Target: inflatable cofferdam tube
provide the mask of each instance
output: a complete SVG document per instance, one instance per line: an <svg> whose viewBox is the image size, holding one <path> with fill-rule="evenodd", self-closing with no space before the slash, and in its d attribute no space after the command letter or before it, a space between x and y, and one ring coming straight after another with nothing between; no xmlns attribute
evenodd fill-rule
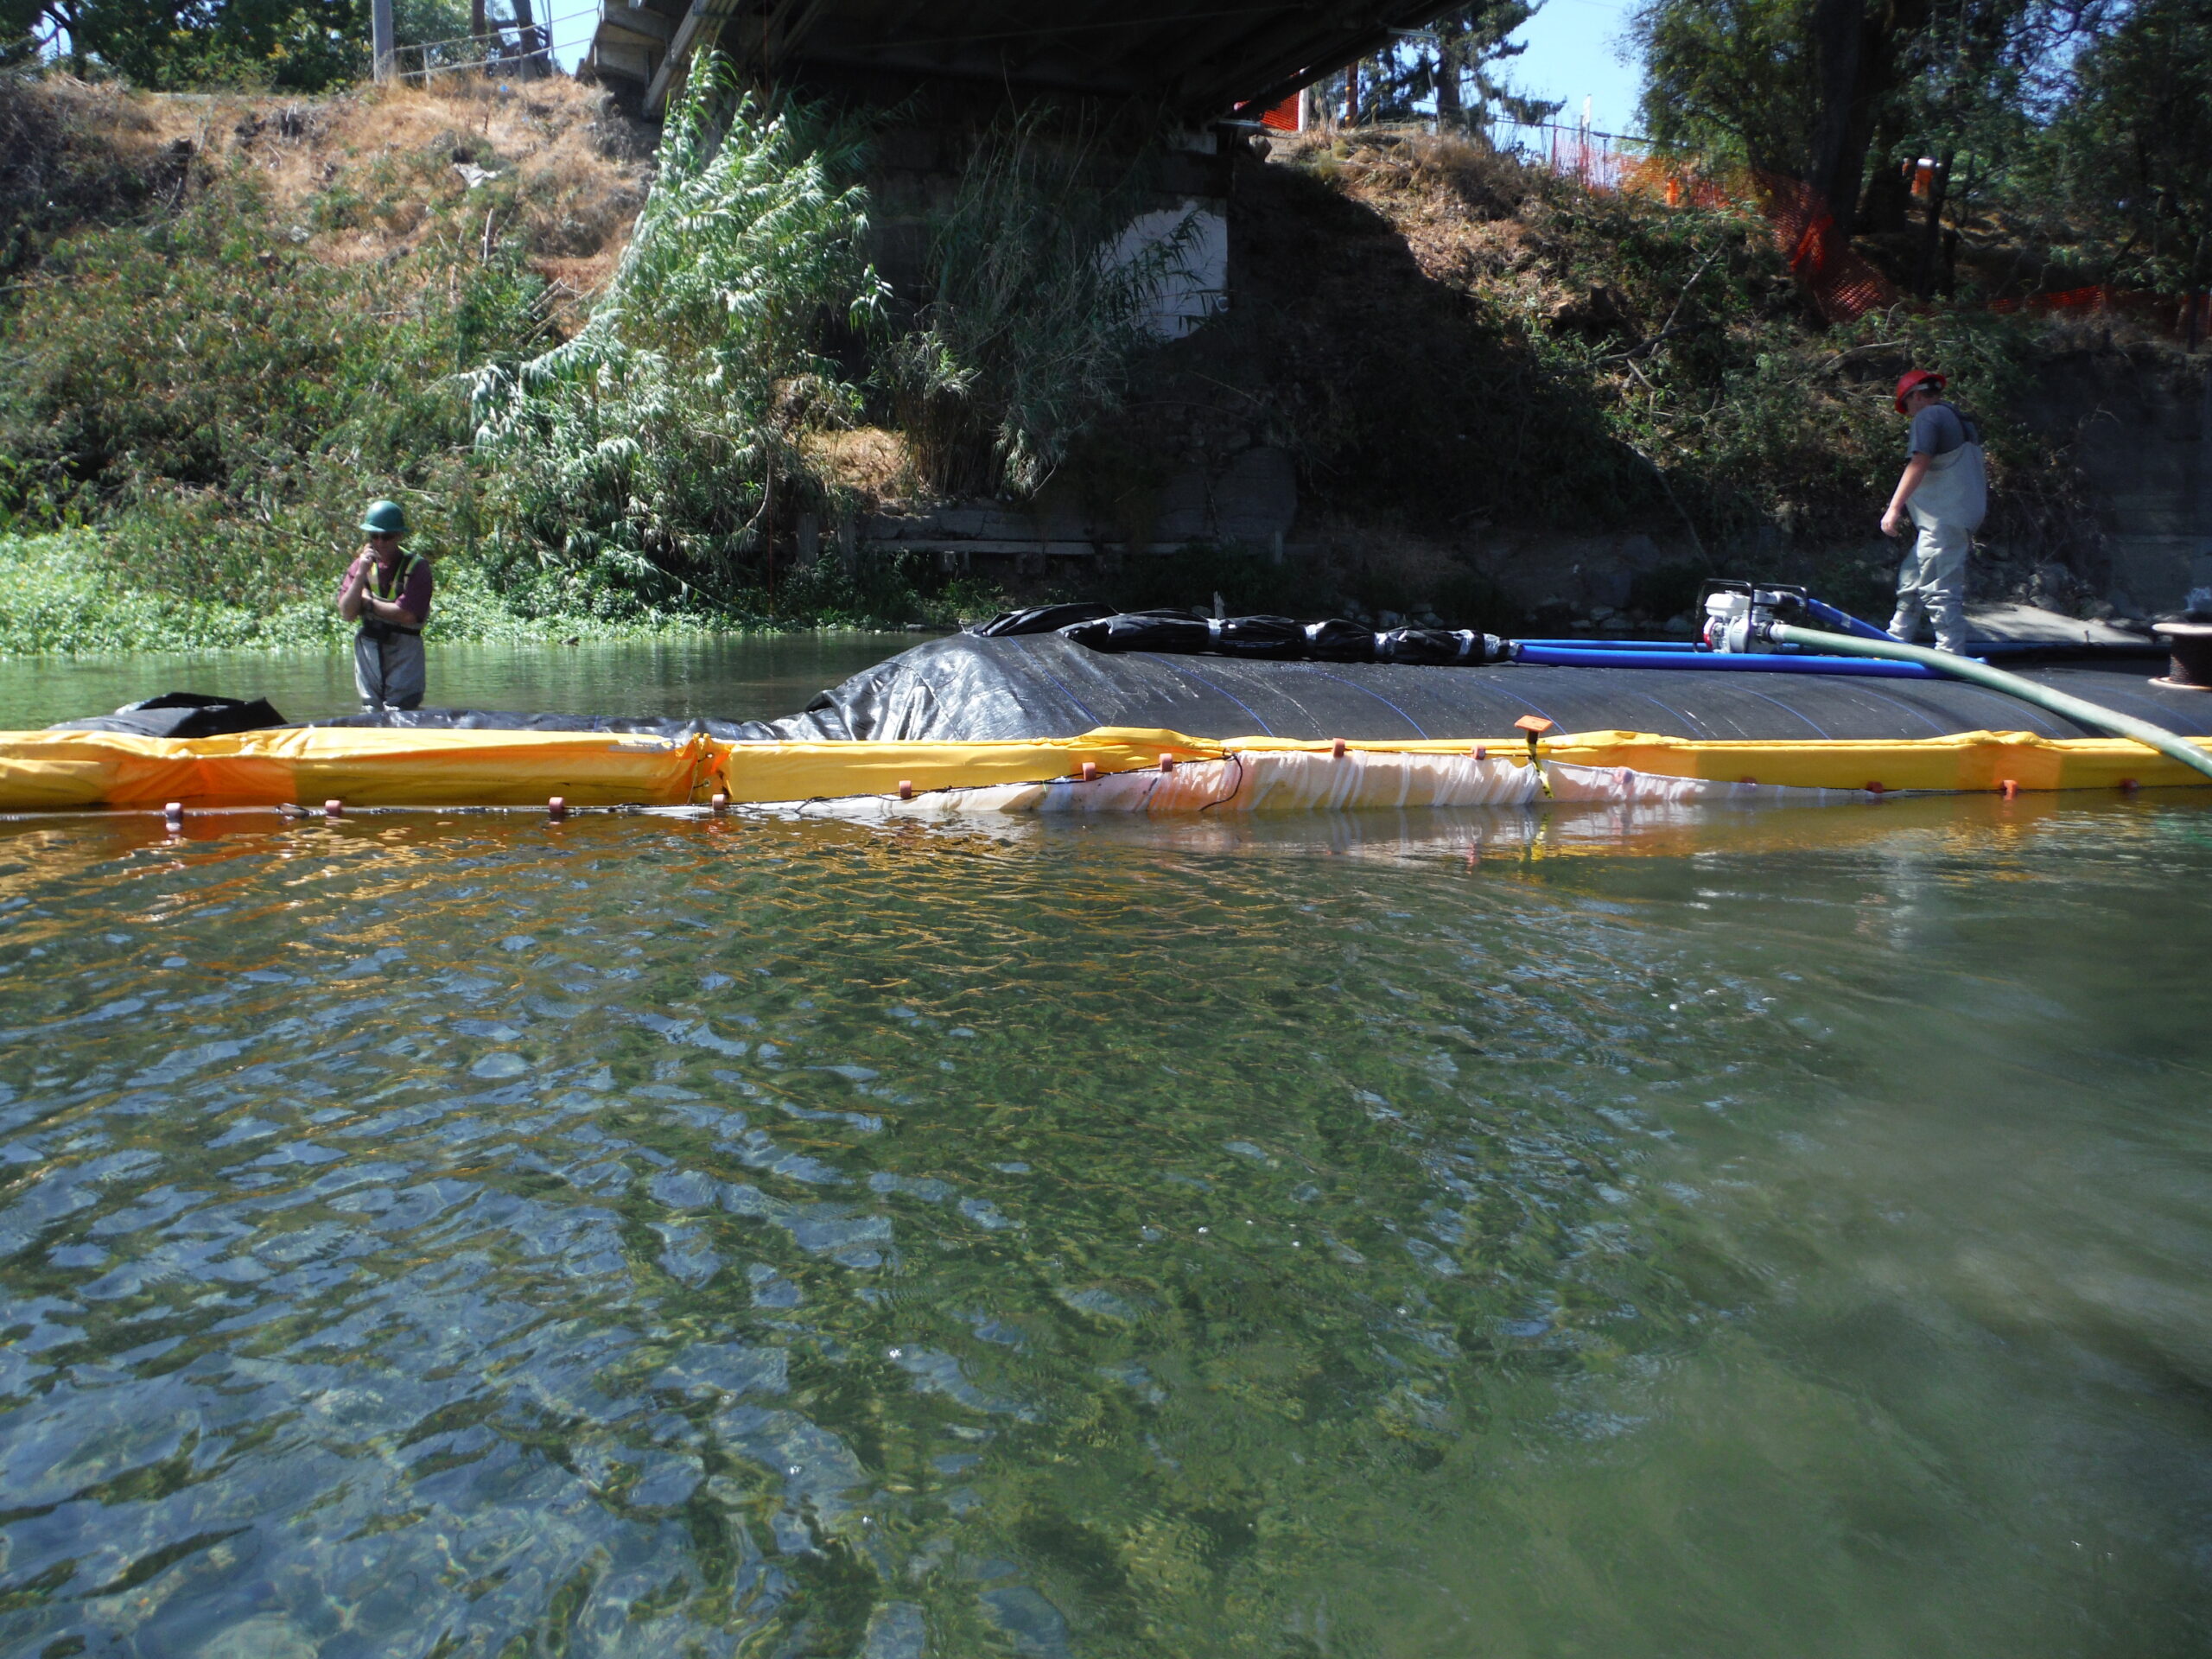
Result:
<svg viewBox="0 0 2212 1659"><path fill-rule="evenodd" d="M1696 803L1760 790L2029 791L2203 784L2202 775L2120 739L2052 739L2019 732L1970 732L1927 739L1824 741L1688 740L1636 732L1599 731L1524 741L1313 743L1265 737L1215 741L1160 729L1101 729L1074 738L985 742L731 742L699 736L681 741L618 734L420 733L320 728L198 740L155 740L102 732L0 735L0 809L309 804L336 798L353 806L540 805L556 794L574 806L703 804L718 792L735 804L876 803L864 813L974 811L1230 812L1524 804L1541 800Z"/></svg>

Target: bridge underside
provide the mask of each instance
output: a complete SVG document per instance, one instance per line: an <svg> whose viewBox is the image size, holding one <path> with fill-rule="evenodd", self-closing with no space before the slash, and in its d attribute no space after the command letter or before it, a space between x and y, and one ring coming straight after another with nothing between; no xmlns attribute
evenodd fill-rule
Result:
<svg viewBox="0 0 2212 1659"><path fill-rule="evenodd" d="M1056 0L1047 8L1029 0L646 0L642 6L611 0L604 7L589 60L602 80L634 88L649 114L657 115L695 51L715 44L755 73L781 82L912 86L958 81L1004 91L1144 101L1195 124L1230 116L1239 105L1271 104L1449 9L1450 0Z"/></svg>

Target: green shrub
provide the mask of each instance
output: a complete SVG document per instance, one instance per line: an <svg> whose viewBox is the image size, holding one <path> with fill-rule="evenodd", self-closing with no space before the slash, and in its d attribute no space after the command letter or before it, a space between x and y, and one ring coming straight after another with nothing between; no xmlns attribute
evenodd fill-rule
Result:
<svg viewBox="0 0 2212 1659"><path fill-rule="evenodd" d="M829 324L866 327L882 287L856 249L865 222L863 193L841 181L855 168L855 137L798 105L770 110L743 98L717 131L736 81L725 60L702 59L663 134L658 174L615 274L575 337L517 366L495 359L474 376L478 449L494 468L494 564L504 582L611 617L766 610L766 538L779 518L822 495L801 449L804 435L856 415L860 395L820 346Z"/></svg>
<svg viewBox="0 0 2212 1659"><path fill-rule="evenodd" d="M135 584L156 594L220 604L316 601L357 542L352 527L365 498L400 498L435 545L467 546L475 535L464 392L454 375L492 350L521 345L539 327L543 285L510 247L482 251L460 222L461 189L439 160L452 200L435 201L415 251L383 264L333 267L308 256L272 215L252 174L244 169L213 179L174 216L149 225L86 231L57 243L0 316L0 520L29 531L78 522L105 525L108 552ZM473 222L483 210L480 191L464 210Z"/></svg>

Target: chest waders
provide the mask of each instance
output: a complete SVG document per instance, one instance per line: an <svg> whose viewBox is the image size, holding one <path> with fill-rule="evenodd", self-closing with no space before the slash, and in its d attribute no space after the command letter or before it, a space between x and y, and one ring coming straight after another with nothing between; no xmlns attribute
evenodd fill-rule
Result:
<svg viewBox="0 0 2212 1659"><path fill-rule="evenodd" d="M1934 456L1906 507L1918 534L1903 557L1898 577L1897 607L1887 632L1909 643L1917 630L1923 611L1934 625L1938 649L1955 654L1965 651L1967 633L1964 604L1967 562L1973 535L1986 514L1987 495L1983 450L1979 443L1970 441L1943 454Z"/></svg>
<svg viewBox="0 0 2212 1659"><path fill-rule="evenodd" d="M419 707L426 689L426 665L420 629L384 620L364 612L354 642L354 660L357 690L365 708L410 709ZM416 569L427 563L420 555L410 555L399 561L388 575L381 563L372 559L364 589L370 596L387 603L397 603Z"/></svg>

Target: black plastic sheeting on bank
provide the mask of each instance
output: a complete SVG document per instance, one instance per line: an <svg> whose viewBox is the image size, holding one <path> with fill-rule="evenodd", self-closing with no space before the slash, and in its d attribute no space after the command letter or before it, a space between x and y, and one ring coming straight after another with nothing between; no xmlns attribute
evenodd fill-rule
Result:
<svg viewBox="0 0 2212 1659"><path fill-rule="evenodd" d="M289 722L268 701L259 698L246 700L191 692L170 692L123 707L112 714L62 722L48 729L109 732L160 738L199 738L283 727Z"/></svg>
<svg viewBox="0 0 2212 1659"><path fill-rule="evenodd" d="M1561 732L1619 728L1690 739L1900 740L1989 728L2068 738L2098 734L2012 697L1961 682L1885 680L1702 671L1497 665L1476 667L1263 661L1093 652L1052 633L1001 638L957 635L931 641L864 671L815 698L804 713L773 721L656 721L436 710L349 717L330 724L710 735L728 741L822 740L973 741L1076 735L1101 725L1171 729L1198 738L1268 735L1305 740L1509 738L1524 714L1552 719ZM2139 670L2055 666L2026 671L2023 676L2190 735L2212 735L2212 694L2152 686Z"/></svg>

